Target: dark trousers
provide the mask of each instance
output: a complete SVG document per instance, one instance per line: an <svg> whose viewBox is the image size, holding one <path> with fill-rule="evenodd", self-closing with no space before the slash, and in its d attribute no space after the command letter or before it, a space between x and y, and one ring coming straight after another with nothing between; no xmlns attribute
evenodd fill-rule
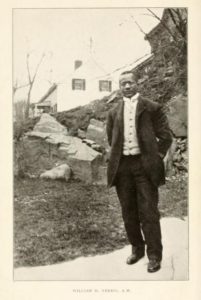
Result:
<svg viewBox="0 0 201 300"><path fill-rule="evenodd" d="M122 156L118 170L116 180L116 189L118 197L119 198L122 210L122 214L129 242L134 246L140 247L146 244L147 248L147 255L149 259L152 258L162 259L162 254L161 231L159 219L160 219L158 208L158 188L152 184L146 175L143 169L140 155L130 156Z"/></svg>

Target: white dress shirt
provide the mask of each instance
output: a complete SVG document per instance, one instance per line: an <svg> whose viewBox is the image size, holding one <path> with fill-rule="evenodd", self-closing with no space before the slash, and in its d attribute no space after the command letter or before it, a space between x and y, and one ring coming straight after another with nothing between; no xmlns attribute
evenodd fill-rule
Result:
<svg viewBox="0 0 201 300"><path fill-rule="evenodd" d="M140 150L136 133L135 119L136 113L136 109L138 101L139 93L137 93L131 98L127 98L125 97L123 98L124 102L124 134L123 153L125 155L135 155L140 153Z"/></svg>

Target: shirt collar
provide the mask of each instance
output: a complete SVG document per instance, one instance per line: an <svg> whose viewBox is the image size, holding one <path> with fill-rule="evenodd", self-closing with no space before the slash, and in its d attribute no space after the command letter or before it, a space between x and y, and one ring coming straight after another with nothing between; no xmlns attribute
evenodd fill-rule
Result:
<svg viewBox="0 0 201 300"><path fill-rule="evenodd" d="M137 99L138 101L139 93L136 93L135 95L130 98L124 97L123 98L124 102L129 103L134 103Z"/></svg>

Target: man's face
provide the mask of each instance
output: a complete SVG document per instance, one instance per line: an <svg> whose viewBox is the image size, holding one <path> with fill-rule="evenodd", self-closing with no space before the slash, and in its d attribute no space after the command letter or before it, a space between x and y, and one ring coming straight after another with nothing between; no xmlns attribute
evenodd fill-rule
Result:
<svg viewBox="0 0 201 300"><path fill-rule="evenodd" d="M123 96L130 98L137 93L137 84L132 73L127 73L129 74L125 74L121 75L119 81L120 89L122 92Z"/></svg>

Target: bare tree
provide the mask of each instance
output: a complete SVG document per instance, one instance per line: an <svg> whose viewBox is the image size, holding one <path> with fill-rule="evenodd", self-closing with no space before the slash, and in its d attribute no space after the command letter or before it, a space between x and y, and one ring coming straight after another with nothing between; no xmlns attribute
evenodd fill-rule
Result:
<svg viewBox="0 0 201 300"><path fill-rule="evenodd" d="M16 80L14 85L13 86L13 96L14 96L17 90L25 87L29 86L29 83L21 85L18 85L18 81Z"/></svg>
<svg viewBox="0 0 201 300"><path fill-rule="evenodd" d="M30 103L31 93L35 80L37 74L40 66L45 56L45 54L43 53L37 65L33 74L34 75L31 75L30 68L30 53L27 53L26 59L26 63L28 76L28 84L27 84L29 87L28 93L26 106L25 113L25 118L26 120L29 116L29 111Z"/></svg>

